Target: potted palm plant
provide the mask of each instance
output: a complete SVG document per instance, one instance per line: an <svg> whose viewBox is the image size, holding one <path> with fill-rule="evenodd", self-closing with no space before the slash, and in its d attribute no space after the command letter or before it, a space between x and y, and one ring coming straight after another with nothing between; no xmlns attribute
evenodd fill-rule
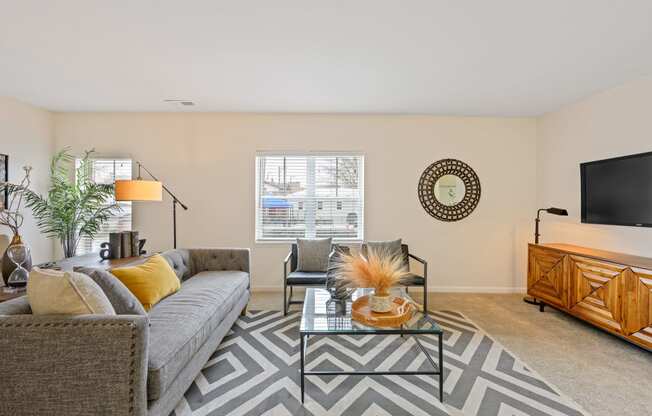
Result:
<svg viewBox="0 0 652 416"><path fill-rule="evenodd" d="M18 184L8 190L11 191L21 190L24 194L26 208L30 208L41 232L51 238L56 238L60 241L65 258L74 256L80 241L83 237L93 238L100 229L101 225L121 209L113 200L114 185L95 183L91 178L92 156L95 150L85 151L77 166L75 166L75 157L71 155L67 147L53 155L50 167L50 187L46 195L41 195L29 189L22 189Z"/></svg>

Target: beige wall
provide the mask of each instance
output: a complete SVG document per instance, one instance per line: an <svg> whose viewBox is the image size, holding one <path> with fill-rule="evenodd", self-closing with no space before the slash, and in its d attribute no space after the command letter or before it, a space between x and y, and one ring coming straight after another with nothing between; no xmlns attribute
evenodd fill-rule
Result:
<svg viewBox="0 0 652 416"><path fill-rule="evenodd" d="M542 228L543 240L549 242L563 242L652 257L652 231L648 228L580 224L580 184L579 163L643 152L652 151L652 77L640 79L595 95L538 119L537 171L538 207L557 206L569 209L569 217L560 221L559 217L548 216Z"/></svg>
<svg viewBox="0 0 652 416"><path fill-rule="evenodd" d="M543 241L565 242L650 256L652 235L648 229L580 224L579 162L652 150L650 135L652 76L602 92L537 119L499 118L458 118L415 116L274 115L153 113L50 113L8 98L0 98L0 152L10 154L12 181L25 163L34 166L34 187L39 190L47 188L47 166L54 147L72 146L75 151L92 148L108 156L128 156L144 162L188 203L192 210L179 213L180 246L241 246L253 248L253 284L259 288L280 288L280 261L288 245L254 244L254 157L256 150L356 150L366 154L366 239L403 237L413 251L431 261L431 287L440 290L508 291L525 285L525 243L532 240L531 224L535 208L555 205L569 209L570 218L546 216L542 227ZM462 158L480 175L483 191L479 207L468 219L450 224L431 219L420 207L415 191L419 175L428 164L443 157ZM171 206L167 203L138 203L134 210L134 226L147 237L149 250L164 250L171 245ZM51 259L53 244L39 235L30 217L23 231L34 252L35 262Z"/></svg>
<svg viewBox="0 0 652 416"><path fill-rule="evenodd" d="M26 165L32 166L32 189L42 193L47 189L49 181L48 174L49 160L53 152L52 123L52 115L48 112L10 98L0 97L0 153L9 154L9 181L14 182L20 181L23 176L22 167ZM31 247L33 260L37 263L51 260L53 253L53 243L42 236L36 227L35 222L28 209L24 209L25 221L21 233L26 243ZM10 235L9 229L0 226L0 234Z"/></svg>
<svg viewBox="0 0 652 416"><path fill-rule="evenodd" d="M535 202L536 123L534 119L504 118L454 118L415 116L263 115L176 113L64 113L54 115L56 147L72 146L75 151L92 148L105 155L128 156L141 161L164 181L191 209L179 214L179 246L239 246L253 248L253 286L259 288L281 288L281 262L288 249L286 244L254 244L254 157L257 150L353 150L365 153L365 234L367 239L403 238L415 253L431 261L430 286L439 290L506 291L524 287L525 247ZM429 217L421 207L416 194L419 176L430 163L446 157L458 158L470 164L478 173L482 186L482 198L476 211L465 220L455 223L444 223ZM171 247L171 204L168 199L165 203L135 203L133 224L148 240L148 250L161 250Z"/></svg>

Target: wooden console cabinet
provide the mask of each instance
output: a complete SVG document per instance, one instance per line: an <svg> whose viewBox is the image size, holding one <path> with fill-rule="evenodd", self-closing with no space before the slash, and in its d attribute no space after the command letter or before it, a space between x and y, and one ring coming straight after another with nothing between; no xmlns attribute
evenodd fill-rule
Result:
<svg viewBox="0 0 652 416"><path fill-rule="evenodd" d="M641 257L563 244L529 244L528 255L528 294L545 304L553 306L640 346L652 352L652 258Z"/></svg>

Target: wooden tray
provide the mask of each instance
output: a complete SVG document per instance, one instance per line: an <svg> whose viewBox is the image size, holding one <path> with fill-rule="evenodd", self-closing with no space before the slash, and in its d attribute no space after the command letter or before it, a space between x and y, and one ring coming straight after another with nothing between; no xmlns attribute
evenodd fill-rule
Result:
<svg viewBox="0 0 652 416"><path fill-rule="evenodd" d="M351 314L353 319L365 325L377 327L399 327L403 324L411 319L415 310L415 306L410 302L403 298L399 297L395 297L392 302L392 310L385 313L379 313L371 311L369 304L369 296L362 296L354 301L352 305Z"/></svg>

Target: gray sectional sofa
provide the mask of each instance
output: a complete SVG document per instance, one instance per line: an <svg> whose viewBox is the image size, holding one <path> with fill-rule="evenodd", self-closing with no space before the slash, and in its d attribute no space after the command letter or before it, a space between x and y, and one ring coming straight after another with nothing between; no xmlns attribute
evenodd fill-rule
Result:
<svg viewBox="0 0 652 416"><path fill-rule="evenodd" d="M147 315L83 316L32 315L26 296L0 304L0 415L169 415L197 375L247 305L250 296L249 249L181 249L163 253L182 282L181 289L154 306Z"/></svg>

